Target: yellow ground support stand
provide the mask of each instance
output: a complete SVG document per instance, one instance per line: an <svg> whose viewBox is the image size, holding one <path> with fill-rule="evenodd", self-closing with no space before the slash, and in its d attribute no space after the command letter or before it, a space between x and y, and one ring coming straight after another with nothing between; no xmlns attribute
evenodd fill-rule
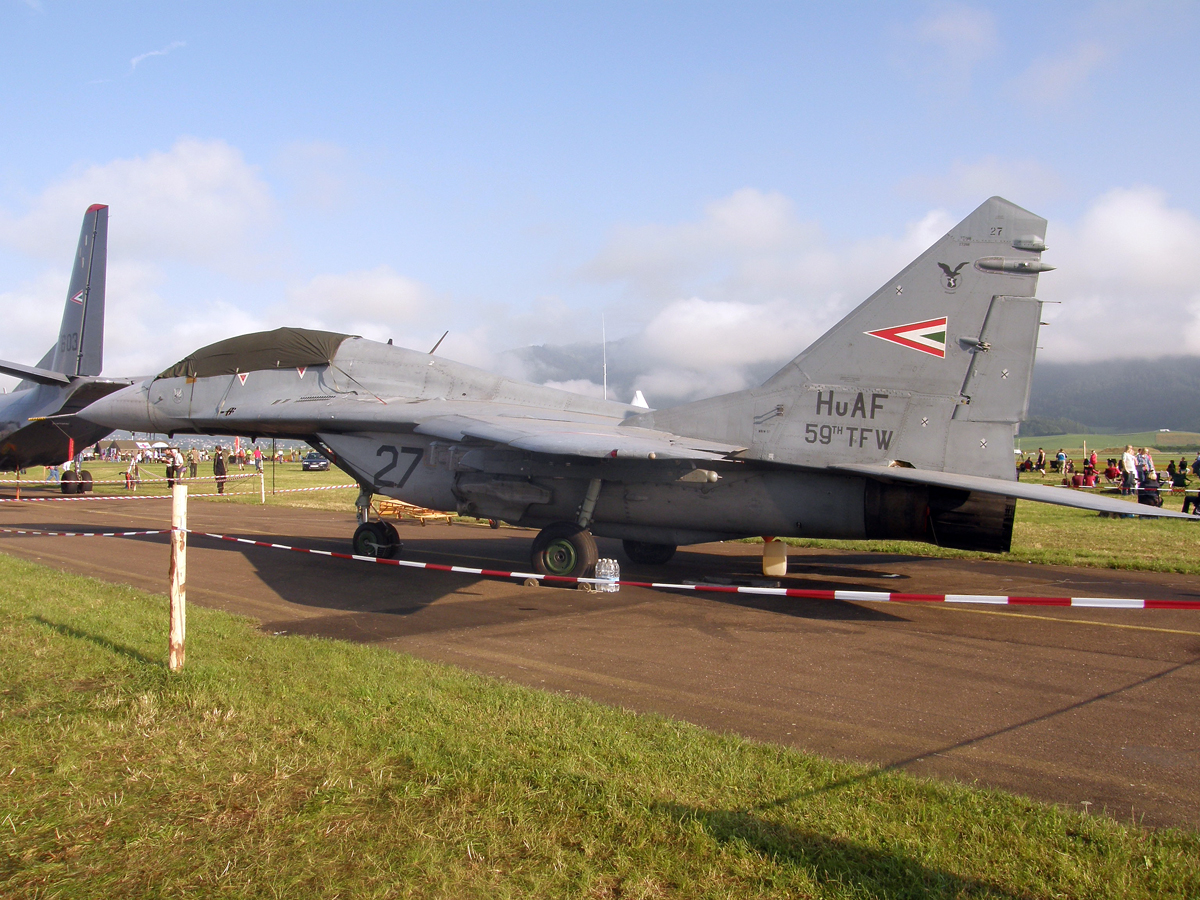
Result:
<svg viewBox="0 0 1200 900"><path fill-rule="evenodd" d="M429 521L443 520L449 525L455 514L450 512L440 511L424 508L396 500L387 499L377 501L373 505L377 514L380 518L390 518L399 520L408 519L418 520L423 526Z"/></svg>

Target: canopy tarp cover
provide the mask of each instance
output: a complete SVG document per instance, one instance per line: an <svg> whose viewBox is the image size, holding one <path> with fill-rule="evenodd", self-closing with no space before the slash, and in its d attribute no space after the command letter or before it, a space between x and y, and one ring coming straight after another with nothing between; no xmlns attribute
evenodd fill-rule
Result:
<svg viewBox="0 0 1200 900"><path fill-rule="evenodd" d="M306 329L284 327L272 331L247 334L220 341L197 350L160 374L159 378L182 377L199 378L272 369L308 367L328 363L333 357L341 343L352 336L346 334Z"/></svg>

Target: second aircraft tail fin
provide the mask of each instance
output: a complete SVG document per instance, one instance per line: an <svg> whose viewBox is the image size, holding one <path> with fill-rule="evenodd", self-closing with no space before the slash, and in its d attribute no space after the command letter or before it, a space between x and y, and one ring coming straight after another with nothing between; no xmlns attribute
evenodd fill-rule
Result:
<svg viewBox="0 0 1200 900"><path fill-rule="evenodd" d="M86 211L73 263L70 282L57 342L44 365L51 370L69 376L97 376L102 371L107 241L108 206L96 203Z"/></svg>

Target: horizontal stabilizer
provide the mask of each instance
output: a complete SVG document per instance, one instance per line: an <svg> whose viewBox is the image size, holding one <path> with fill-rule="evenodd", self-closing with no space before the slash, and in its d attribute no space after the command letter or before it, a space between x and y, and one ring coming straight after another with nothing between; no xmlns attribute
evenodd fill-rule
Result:
<svg viewBox="0 0 1200 900"><path fill-rule="evenodd" d="M1117 514L1197 520L1197 516L1118 499L1093 495L1080 490L1022 483L991 478L901 467L850 464L830 466L830 470L868 476L884 480L905 482L1005 496L1063 506Z"/></svg>
<svg viewBox="0 0 1200 900"><path fill-rule="evenodd" d="M0 373L47 385L68 385L72 382L68 376L59 372L0 360Z"/></svg>

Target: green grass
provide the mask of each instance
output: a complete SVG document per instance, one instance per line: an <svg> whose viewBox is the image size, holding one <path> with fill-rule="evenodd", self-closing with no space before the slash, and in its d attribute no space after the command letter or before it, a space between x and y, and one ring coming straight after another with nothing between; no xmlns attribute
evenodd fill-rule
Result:
<svg viewBox="0 0 1200 900"><path fill-rule="evenodd" d="M1173 829L1153 831L1100 815L1064 811L1003 794L815 759L793 751L482 678L378 649L332 641L264 635L242 619L194 607L189 610L187 667L175 676L164 669L165 599L0 556L0 895L16 897L840 897L1200 897L1200 835Z"/></svg>

